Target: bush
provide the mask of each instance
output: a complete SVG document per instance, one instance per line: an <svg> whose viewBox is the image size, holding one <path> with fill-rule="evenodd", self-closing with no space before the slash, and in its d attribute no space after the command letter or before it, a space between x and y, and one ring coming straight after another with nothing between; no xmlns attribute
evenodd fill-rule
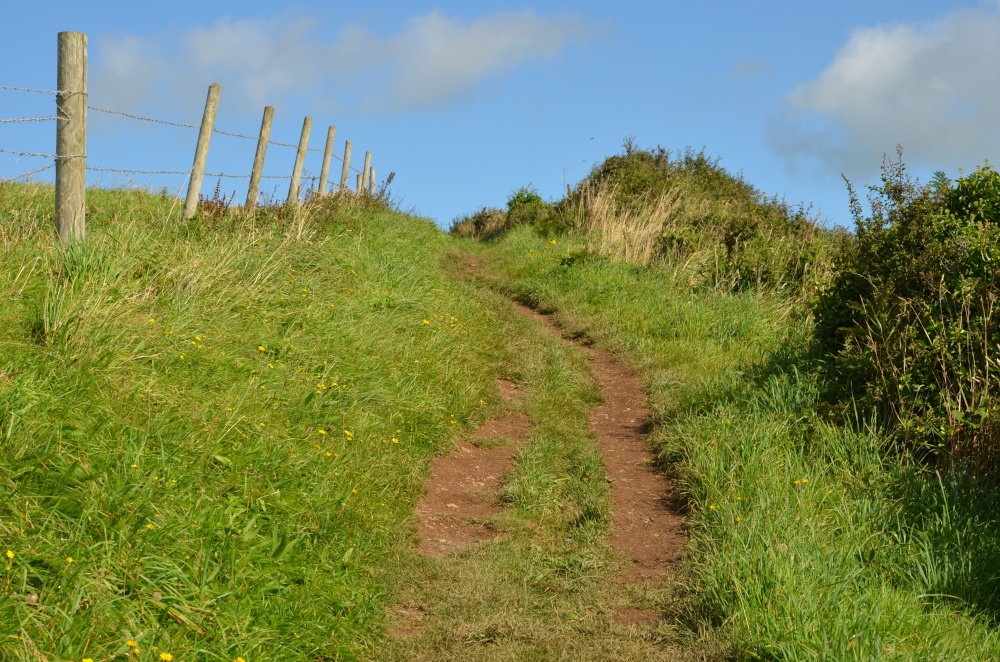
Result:
<svg viewBox="0 0 1000 662"><path fill-rule="evenodd" d="M870 187L871 216L865 217L855 192L850 189L852 213L856 227L855 239L842 242L835 258L834 279L815 302L816 336L828 367L831 400L846 405L853 397L865 409L874 412L896 441L916 450L927 459L971 461L979 470L988 470L996 457L1000 417L993 394L999 386L996 364L1000 335L994 315L1000 278L996 266L1000 257L1000 175L987 164L952 184L940 176L930 185L919 185L910 179L900 157L883 165L882 185Z"/></svg>

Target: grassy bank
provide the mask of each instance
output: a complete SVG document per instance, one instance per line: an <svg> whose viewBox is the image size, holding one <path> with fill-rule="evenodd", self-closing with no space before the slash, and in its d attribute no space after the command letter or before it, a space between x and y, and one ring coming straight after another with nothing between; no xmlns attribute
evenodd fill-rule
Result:
<svg viewBox="0 0 1000 662"><path fill-rule="evenodd" d="M53 238L51 188L4 185L0 192L0 292L0 490L0 659L157 659L166 652L176 660L332 659L372 651L386 624L385 608L412 548L411 517L428 459L487 411L496 398L494 346L505 328L470 287L445 276L438 264L450 241L430 223L381 209L320 203L294 215L274 210L247 219L233 213L180 222L177 201L139 191L92 191L88 203L89 239L85 247L64 251Z"/></svg>
<svg viewBox="0 0 1000 662"><path fill-rule="evenodd" d="M675 476L682 505L688 511L691 539L687 571L688 600L676 617L689 628L707 630L738 659L904 659L979 660L1000 657L1000 644L994 626L996 508L991 497L954 474L937 477L904 455L890 453L881 437L859 420L848 426L818 412L819 384L806 368L812 329L800 297L787 297L780 289L695 286L671 265L640 267L592 252L587 235L541 233L522 225L488 247L469 244L483 255L482 279L494 287L541 308L555 311L562 326L589 336L641 370L655 409L653 438L664 468Z"/></svg>

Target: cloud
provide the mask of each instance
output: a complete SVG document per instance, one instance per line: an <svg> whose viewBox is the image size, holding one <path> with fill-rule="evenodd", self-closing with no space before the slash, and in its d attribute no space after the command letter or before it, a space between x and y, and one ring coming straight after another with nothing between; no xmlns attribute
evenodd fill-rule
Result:
<svg viewBox="0 0 1000 662"><path fill-rule="evenodd" d="M996 65L1000 58L1000 6L996 3L977 9L958 11L924 24L900 24L856 29L819 78L799 84L788 96L783 114L771 120L767 131L770 144L792 167L817 166L835 176L844 171L849 177L867 178L878 170L884 153L891 153L901 143L907 163L941 169L958 166L971 167L1000 152L1000 77Z"/></svg>
<svg viewBox="0 0 1000 662"><path fill-rule="evenodd" d="M338 33L328 37L317 20L287 15L268 19L222 19L209 27L197 27L182 32L142 37L131 35L107 36L97 39L97 55L91 76L91 90L94 103L133 108L137 106L196 106L209 82L221 82L226 103L243 105L255 116L264 104L276 105L290 95L305 96L327 108L362 110L371 113L387 113L440 106L456 101L483 82L533 61L555 58L573 44L584 44L599 35L601 27L569 14L546 17L527 11L515 13L498 13L469 21L435 12L409 18L397 34L379 36L360 24L346 26Z"/></svg>

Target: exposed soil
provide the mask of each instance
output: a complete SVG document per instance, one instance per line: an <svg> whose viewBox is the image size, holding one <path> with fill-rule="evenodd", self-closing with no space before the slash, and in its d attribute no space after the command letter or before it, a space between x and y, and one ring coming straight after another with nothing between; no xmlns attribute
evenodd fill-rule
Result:
<svg viewBox="0 0 1000 662"><path fill-rule="evenodd" d="M642 392L639 378L629 366L617 361L605 352L575 341L588 354L593 378L600 387L604 402L589 413L589 421L603 455L606 471L612 482L613 513L610 541L614 548L632 560L632 567L625 577L627 581L658 581L665 578L672 564L680 558L684 547L683 520L670 504L671 483L667 478L655 472L653 466L654 459L647 446L645 429L649 414L646 395ZM548 317L519 304L522 313L562 335L560 330Z"/></svg>
<svg viewBox="0 0 1000 662"><path fill-rule="evenodd" d="M530 430L531 422L527 415L509 414L485 423L472 433L470 440L505 439L515 444L491 448L481 447L467 441L460 444L457 450L447 456L435 458L431 464L431 472L425 483L426 495L416 507L418 533L421 551L427 556L441 556L493 538L498 533L488 526L488 519L502 510L498 498L503 476L510 468L516 446L524 443ZM519 394L512 382L498 381L501 395L511 400Z"/></svg>

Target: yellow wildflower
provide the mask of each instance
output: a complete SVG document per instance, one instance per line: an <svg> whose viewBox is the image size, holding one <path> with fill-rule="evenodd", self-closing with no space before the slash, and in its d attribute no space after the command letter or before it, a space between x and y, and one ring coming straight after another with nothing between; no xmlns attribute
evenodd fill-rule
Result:
<svg viewBox="0 0 1000 662"><path fill-rule="evenodd" d="M15 553L11 550L7 550L6 554L7 558L11 560L15 557Z"/></svg>
<svg viewBox="0 0 1000 662"><path fill-rule="evenodd" d="M67 557L66 560L67 563L73 563L74 560L73 557Z"/></svg>
<svg viewBox="0 0 1000 662"><path fill-rule="evenodd" d="M153 524L151 523L150 523L146 525L146 529L148 530L152 530L155 528Z"/></svg>
<svg viewBox="0 0 1000 662"><path fill-rule="evenodd" d="M327 434L326 430L322 429L319 429L318 432L321 435L325 435Z"/></svg>
<svg viewBox="0 0 1000 662"><path fill-rule="evenodd" d="M165 652L164 652L160 654L159 659L163 662L171 662L173 659L173 655L169 653Z"/></svg>

